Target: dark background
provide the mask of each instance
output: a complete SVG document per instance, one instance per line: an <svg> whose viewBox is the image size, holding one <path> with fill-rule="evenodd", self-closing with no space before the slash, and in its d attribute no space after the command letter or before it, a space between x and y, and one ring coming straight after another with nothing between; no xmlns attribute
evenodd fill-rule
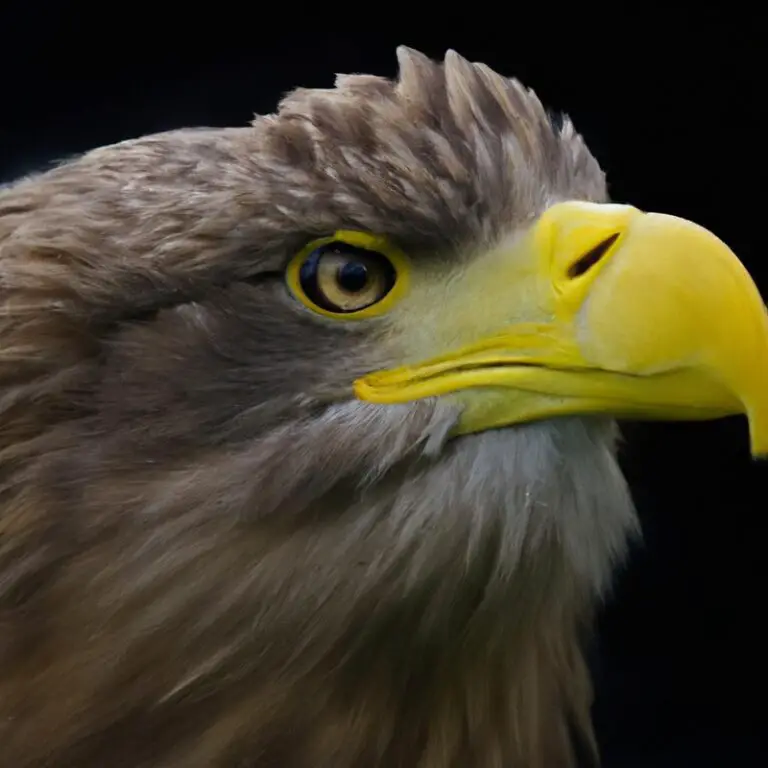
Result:
<svg viewBox="0 0 768 768"><path fill-rule="evenodd" d="M0 182L101 144L180 126L245 124L256 113L272 112L280 95L296 85L330 87L336 71L395 75L394 46L403 42L438 58L449 47L532 86L548 107L568 112L607 171L614 200L695 219L732 245L768 296L763 179L766 169L763 70L766 59L757 16L729 10L687 12L639 4L611 4L592 14L476 3L437 13L424 3L387 6L285 6L222 3L198 6L104 4L87 13L71 3L3 3L0 13ZM645 542L634 552L602 614L594 656L597 696L594 712L606 768L748 768L768 765L768 710L763 691L768 680L765 557L768 465L750 462L745 422L734 419L715 423L675 425L627 425L623 460L644 524Z"/></svg>

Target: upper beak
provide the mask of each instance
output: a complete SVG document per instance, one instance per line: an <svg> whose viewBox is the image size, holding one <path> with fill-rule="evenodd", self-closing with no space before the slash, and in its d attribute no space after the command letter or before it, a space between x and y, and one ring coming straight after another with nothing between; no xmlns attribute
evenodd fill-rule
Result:
<svg viewBox="0 0 768 768"><path fill-rule="evenodd" d="M515 244L476 260L437 313L444 338L463 340L418 363L365 376L354 384L358 398L379 403L403 402L435 395L450 395L464 405L458 433L473 432L556 415L602 413L618 417L657 419L707 419L741 413L748 416L752 454L768 455L768 314L759 292L741 263L725 244L707 230L683 219L640 211L628 206L567 202L554 205ZM509 322L522 305L528 310L522 322Z"/></svg>

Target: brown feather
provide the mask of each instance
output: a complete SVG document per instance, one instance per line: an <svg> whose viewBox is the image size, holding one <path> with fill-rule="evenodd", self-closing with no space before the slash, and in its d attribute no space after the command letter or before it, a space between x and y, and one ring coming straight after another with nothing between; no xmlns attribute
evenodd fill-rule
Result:
<svg viewBox="0 0 768 768"><path fill-rule="evenodd" d="M568 728L574 723L590 745L588 678L578 641L636 522L614 455L614 428L599 421L564 420L448 441L457 412L439 401L385 408L353 402L349 387L357 375L394 361L378 330L323 324L291 304L278 277L288 258L309 239L345 227L387 233L418 259L454 263L506 236L558 198L606 199L600 167L567 121L558 132L532 92L450 52L443 66L402 48L398 82L360 75L339 77L335 90L293 92L276 113L241 129L175 131L100 149L0 192L0 764L1 768L271 766L283 768L567 768L573 760Z"/></svg>

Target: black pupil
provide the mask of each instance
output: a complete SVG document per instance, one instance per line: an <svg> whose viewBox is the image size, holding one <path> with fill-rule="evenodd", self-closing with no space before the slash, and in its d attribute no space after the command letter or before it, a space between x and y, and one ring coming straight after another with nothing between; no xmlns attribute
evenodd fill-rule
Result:
<svg viewBox="0 0 768 768"><path fill-rule="evenodd" d="M351 261L339 267L337 277L340 287L349 293L357 293L363 290L366 286L368 282L368 269L366 265L359 261Z"/></svg>

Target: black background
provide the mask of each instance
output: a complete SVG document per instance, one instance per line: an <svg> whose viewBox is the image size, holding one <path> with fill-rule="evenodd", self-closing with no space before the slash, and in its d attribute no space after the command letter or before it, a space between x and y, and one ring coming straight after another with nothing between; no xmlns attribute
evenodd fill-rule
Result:
<svg viewBox="0 0 768 768"><path fill-rule="evenodd" d="M245 124L256 113L272 112L281 93L297 85L331 87L336 71L395 75L394 47L401 42L440 58L449 47L533 86L547 106L569 113L608 172L613 199L694 219L732 245L768 296L765 235L766 120L762 117L765 56L757 14L737 14L737 9L688 12L641 4L610 4L592 13L477 3L437 12L431 4L284 7L251 3L120 5L53 4L5 2L0 9L0 182L100 144L180 126ZM768 464L751 463L744 420L731 419L707 424L627 425L622 459L644 523L645 545L635 550L601 616L594 658L597 694L594 712L606 768L745 768L768 765L768 707L766 703L765 555Z"/></svg>

